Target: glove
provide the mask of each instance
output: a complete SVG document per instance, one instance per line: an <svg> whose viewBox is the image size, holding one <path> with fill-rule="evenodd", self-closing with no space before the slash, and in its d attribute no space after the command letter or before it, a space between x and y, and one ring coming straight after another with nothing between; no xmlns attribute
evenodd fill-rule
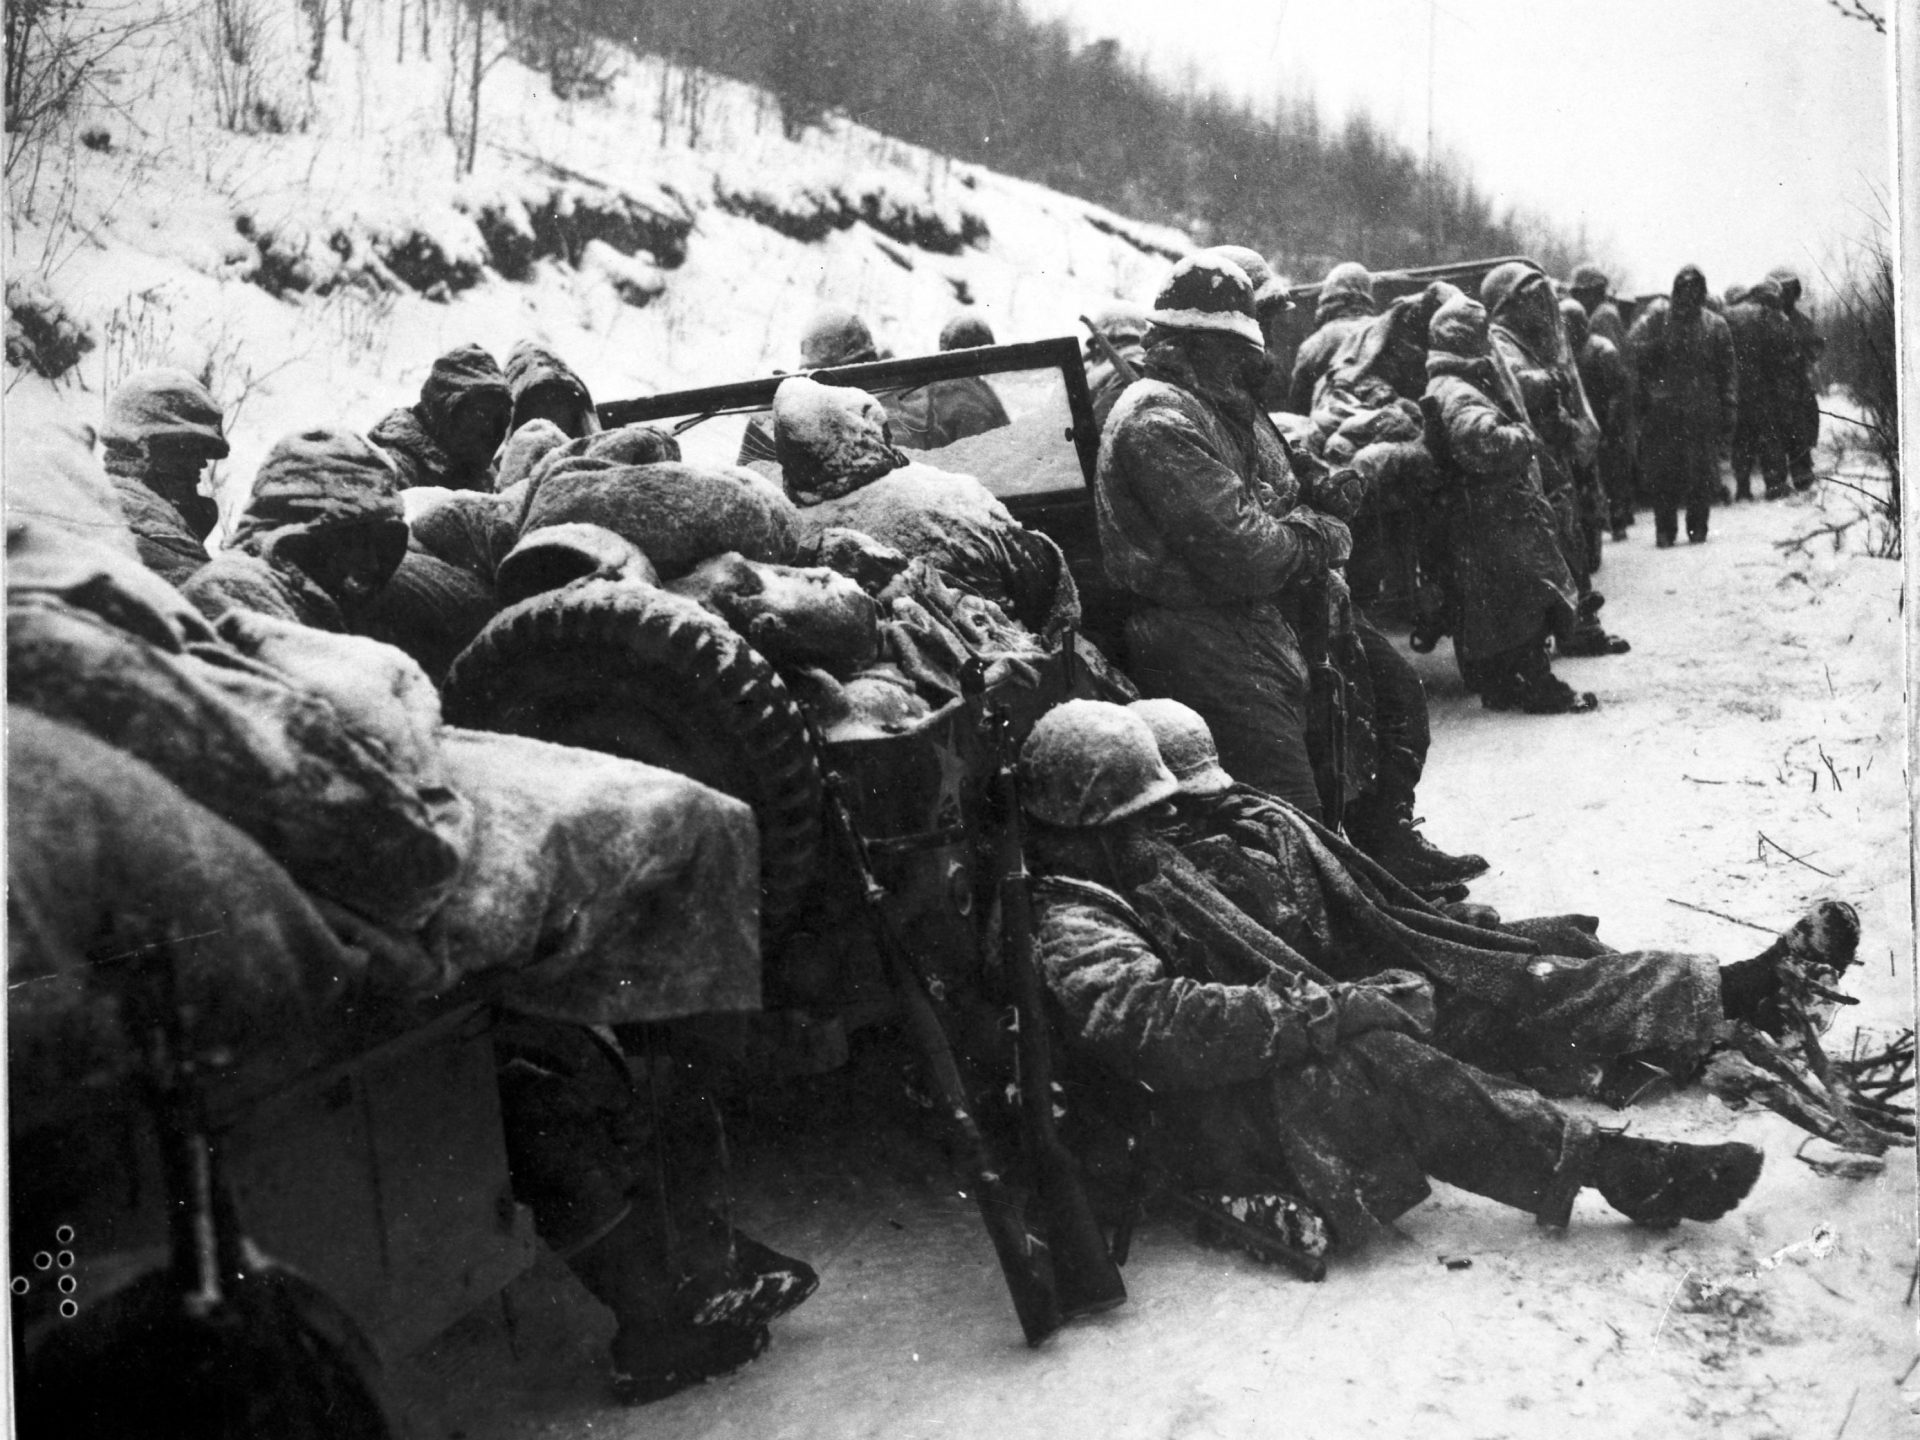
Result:
<svg viewBox="0 0 1920 1440"><path fill-rule="evenodd" d="M1282 522L1294 529L1312 535L1325 555L1325 564L1328 569L1334 569L1344 565L1351 554L1352 544L1351 532L1342 520L1301 505L1282 517Z"/></svg>
<svg viewBox="0 0 1920 1440"><path fill-rule="evenodd" d="M1303 497L1313 509L1343 522L1351 520L1371 488L1370 475L1359 468L1361 459L1376 447L1367 447L1351 466L1344 465L1311 477L1303 488Z"/></svg>
<svg viewBox="0 0 1920 1440"><path fill-rule="evenodd" d="M1338 1035L1342 1038L1377 1030L1393 1030L1420 1038L1430 1033L1436 1016L1431 982L1412 971L1386 970L1362 984L1339 987L1336 993Z"/></svg>

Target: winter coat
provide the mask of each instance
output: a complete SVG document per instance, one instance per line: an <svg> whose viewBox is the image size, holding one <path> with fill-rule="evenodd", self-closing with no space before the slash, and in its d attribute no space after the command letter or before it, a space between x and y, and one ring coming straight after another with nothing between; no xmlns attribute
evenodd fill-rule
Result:
<svg viewBox="0 0 1920 1440"><path fill-rule="evenodd" d="M1316 306L1315 329L1297 350L1288 387L1287 410L1304 415L1311 413L1315 392L1337 353L1357 329L1378 312L1368 271L1355 263L1336 265L1322 284Z"/></svg>
<svg viewBox="0 0 1920 1440"><path fill-rule="evenodd" d="M511 402L506 378L490 354L477 345L466 345L435 359L416 404L391 412L368 431L366 437L388 454L398 475L399 488L426 485L457 489L492 490L491 465L480 467L457 467L445 448L457 407L472 395L495 394Z"/></svg>
<svg viewBox="0 0 1920 1440"><path fill-rule="evenodd" d="M218 503L186 484L159 484L148 456L150 442L197 442L207 460L229 455L220 408L202 384L183 371L159 369L132 376L113 395L101 433L103 461L144 563L172 584L178 585L207 561L206 538L219 525Z"/></svg>
<svg viewBox="0 0 1920 1440"><path fill-rule="evenodd" d="M1655 300L1634 324L1630 337L1642 419L1640 457L1644 481L1653 493L1676 504L1709 492L1716 482L1718 445L1731 433L1738 409L1738 379L1731 332L1725 319L1704 308L1687 322L1677 319L1668 299Z"/></svg>
<svg viewBox="0 0 1920 1440"><path fill-rule="evenodd" d="M1436 408L1448 451L1443 470L1458 476L1459 485L1446 494L1442 521L1462 607L1454 637L1463 665L1531 644L1571 623L1577 602L1575 583L1558 544L1556 518L1545 498L1534 459L1538 441L1490 357L1466 357L1438 350L1428 356L1426 401Z"/></svg>
<svg viewBox="0 0 1920 1440"><path fill-rule="evenodd" d="M202 514L207 527L198 535L183 510L134 477L111 472L111 481L122 513L133 535L142 562L171 585L181 585L208 561L208 551L203 537L217 522L217 510L212 499L196 496L212 514Z"/></svg>
<svg viewBox="0 0 1920 1440"><path fill-rule="evenodd" d="M927 387L930 423L947 444L1008 425L1009 417L996 391L984 377L968 376L930 383Z"/></svg>
<svg viewBox="0 0 1920 1440"><path fill-rule="evenodd" d="M513 403L513 409L509 422L509 434L516 432L527 420L524 410L537 392L550 389L560 390L577 408L578 426L565 432L571 436L590 435L601 429L589 389L572 368L552 351L528 341L520 341L509 353L504 372L504 379Z"/></svg>
<svg viewBox="0 0 1920 1440"><path fill-rule="evenodd" d="M1101 1084L1143 1083L1152 1088L1168 1159L1184 1184L1237 1194L1284 1189L1303 1196L1331 1221L1344 1244L1359 1245L1429 1194L1414 1140L1385 1119L1369 1065L1392 1065L1426 1049L1382 1029L1341 1038L1343 1012L1403 998L1412 1012L1429 1000L1413 977L1362 1000L1359 990L1320 979L1171 853L1160 879L1134 893L1138 904L1100 885L1064 876L1045 876L1034 887L1036 949L1046 984L1064 1022L1066 1067ZM1419 1023L1403 1011L1405 1029Z"/></svg>
<svg viewBox="0 0 1920 1440"><path fill-rule="evenodd" d="M1104 567L1113 584L1152 604L1179 609L1272 600L1297 581L1319 577L1332 557L1322 530L1299 513L1300 487L1287 446L1244 390L1227 377L1202 373L1193 353L1175 342L1162 342L1149 351L1146 378L1125 392L1102 437L1096 484L1096 510Z"/></svg>
<svg viewBox="0 0 1920 1440"><path fill-rule="evenodd" d="M187 581L182 592L211 620L232 608L251 610L325 630L346 631L348 625L336 602L281 551L286 539L302 536L319 542L349 532L363 532L392 573L406 552L409 533L390 464L380 452L347 431L322 429L288 437L275 445L256 476L251 494L233 523L228 547Z"/></svg>
<svg viewBox="0 0 1920 1440"><path fill-rule="evenodd" d="M1146 377L1125 392L1102 437L1094 502L1103 562L1110 581L1144 602L1127 621L1131 673L1146 693L1179 699L1206 719L1230 772L1318 813L1320 803L1307 755L1308 670L1297 629L1331 599L1330 567L1344 560L1349 540L1345 525L1304 508L1292 454L1277 429L1233 376L1206 373L1213 352L1167 340L1150 347Z"/></svg>
<svg viewBox="0 0 1920 1440"><path fill-rule="evenodd" d="M1108 421L1122 394L1131 382L1109 361L1100 359L1090 364L1087 377L1096 429L1103 434ZM1117 353L1130 365L1137 376L1145 365L1145 346L1138 341L1124 340L1114 345Z"/></svg>
<svg viewBox="0 0 1920 1440"><path fill-rule="evenodd" d="M1778 288L1765 281L1749 290L1745 299L1728 306L1725 317L1732 339L1738 391L1736 427L1744 432L1785 419L1804 384L1805 370L1792 324L1779 308Z"/></svg>

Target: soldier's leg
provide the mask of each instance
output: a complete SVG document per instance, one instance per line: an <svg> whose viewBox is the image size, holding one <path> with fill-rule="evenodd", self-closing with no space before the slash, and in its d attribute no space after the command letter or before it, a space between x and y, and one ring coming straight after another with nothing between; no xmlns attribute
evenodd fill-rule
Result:
<svg viewBox="0 0 1920 1440"><path fill-rule="evenodd" d="M1736 426L1731 445L1731 466L1735 484L1735 500L1752 500L1751 479L1757 453L1756 434L1760 421L1748 414L1742 414Z"/></svg>
<svg viewBox="0 0 1920 1440"><path fill-rule="evenodd" d="M1712 1220L1734 1208L1760 1172L1761 1152L1748 1145L1686 1146L1597 1133L1587 1122L1571 1117L1529 1087L1484 1074L1398 1031L1374 1031L1345 1042L1341 1048L1387 1102L1395 1125L1429 1176L1534 1214L1543 1224L1565 1226L1575 1194L1584 1186L1596 1186L1615 1208L1646 1224L1663 1225L1685 1218Z"/></svg>

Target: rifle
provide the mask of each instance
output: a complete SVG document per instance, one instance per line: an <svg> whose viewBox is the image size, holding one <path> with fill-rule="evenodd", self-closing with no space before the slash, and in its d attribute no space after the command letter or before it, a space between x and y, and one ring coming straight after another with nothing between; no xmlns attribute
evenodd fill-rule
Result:
<svg viewBox="0 0 1920 1440"><path fill-rule="evenodd" d="M1307 724L1310 760L1323 811L1322 822L1329 830L1339 830L1344 817L1348 703L1345 680L1331 658L1330 586L1325 574L1299 587L1302 610L1299 636L1310 679Z"/></svg>
<svg viewBox="0 0 1920 1440"><path fill-rule="evenodd" d="M1099 330L1087 316L1078 317L1088 330L1094 347L1121 378L1125 384L1130 385L1140 378L1138 372L1132 364L1122 356L1103 332Z"/></svg>
<svg viewBox="0 0 1920 1440"><path fill-rule="evenodd" d="M921 1051L932 1084L954 1124L972 1180L973 1192L1028 1344L1037 1347L1062 1324L1052 1256L1046 1244L1032 1235L968 1102L967 1091L951 1047L931 999L932 986L907 948L900 942L885 911L886 892L875 877L864 840L855 827L843 793L842 778L828 770L826 787L827 813L862 883L866 912L910 1030Z"/></svg>
<svg viewBox="0 0 1920 1440"><path fill-rule="evenodd" d="M1065 1319L1113 1308L1126 1300L1126 1287L1087 1198L1077 1160L1059 1139L1055 1122L1049 1024L1043 989L1033 951L1033 922L1021 831L1018 785L1011 754L1011 723L1006 711L995 709L991 719L1000 755L993 788L1002 819L1000 892L1004 933L1004 962L1018 1021L1018 1071L1023 1133L1041 1219L1052 1256L1060 1311Z"/></svg>

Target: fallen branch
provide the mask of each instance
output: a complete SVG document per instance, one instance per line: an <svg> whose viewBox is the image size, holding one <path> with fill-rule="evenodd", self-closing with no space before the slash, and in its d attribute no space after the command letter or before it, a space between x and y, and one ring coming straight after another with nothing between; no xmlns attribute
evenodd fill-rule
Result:
<svg viewBox="0 0 1920 1440"><path fill-rule="evenodd" d="M1787 850L1762 832L1756 832L1760 842L1775 849L1785 857L1826 878L1839 878L1830 872L1825 871Z"/></svg>
<svg viewBox="0 0 1920 1440"><path fill-rule="evenodd" d="M1836 547L1846 532L1866 517L1856 516L1850 519L1820 527L1790 539L1774 542L1774 548L1783 552L1798 551L1805 554L1811 542L1824 537L1834 537Z"/></svg>
<svg viewBox="0 0 1920 1440"><path fill-rule="evenodd" d="M1668 897L1668 903L1766 933L1774 936L1778 932L1767 926L1748 921L1702 906L1681 900Z"/></svg>

